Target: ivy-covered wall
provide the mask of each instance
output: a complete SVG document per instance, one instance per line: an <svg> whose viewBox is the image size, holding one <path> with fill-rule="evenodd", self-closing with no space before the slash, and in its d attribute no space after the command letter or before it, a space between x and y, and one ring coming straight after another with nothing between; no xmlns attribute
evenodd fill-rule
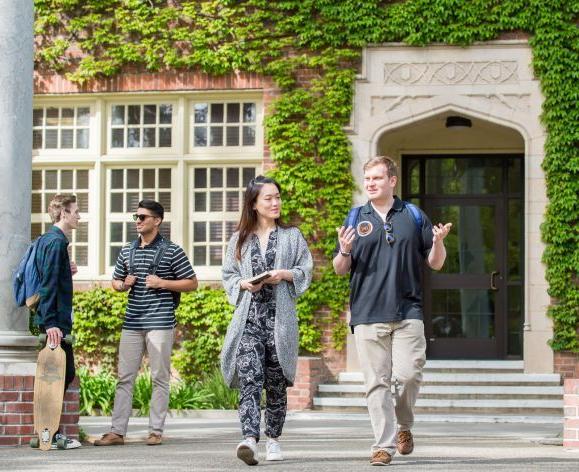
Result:
<svg viewBox="0 0 579 472"><path fill-rule="evenodd" d="M353 0L244 0L196 1L174 0L36 0L37 69L55 71L79 83L121 73L128 66L150 70L193 69L216 75L242 70L272 77L282 92L266 119L266 138L277 167L273 172L286 192L285 213L299 225L306 236L327 259L311 290L299 302L302 348L315 352L321 348L314 314L320 306L330 307L331 319L337 320L347 298L347 280L333 275L330 261L336 230L350 207L353 187L350 170L351 154L344 128L351 114L353 85L362 47L372 44L396 41L418 46L436 43L464 45L491 40L509 32L526 33L533 51L533 66L545 97L542 119L548 134L544 163L549 203L542 232L546 247L544 258L553 303L548 312L554 323L553 349L579 351L577 331L579 319L579 36L577 28L579 2L564 0L410 0L403 1ZM310 70L309 81L297 80ZM345 333L340 324L336 333Z"/></svg>

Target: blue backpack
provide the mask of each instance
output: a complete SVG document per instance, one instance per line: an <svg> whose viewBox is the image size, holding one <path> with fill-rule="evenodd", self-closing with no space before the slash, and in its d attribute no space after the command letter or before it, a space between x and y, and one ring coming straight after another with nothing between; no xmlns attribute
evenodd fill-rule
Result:
<svg viewBox="0 0 579 472"><path fill-rule="evenodd" d="M13 276L13 293L17 306L26 306L31 310L35 310L40 300L39 291L41 280L40 271L36 262L36 256L38 244L40 237L30 244L26 252L22 258Z"/></svg>
<svg viewBox="0 0 579 472"><path fill-rule="evenodd" d="M402 201L403 205L408 208L413 217L418 235L421 236L423 221L422 213L420 211L414 204L404 201ZM358 206L351 209L348 215L346 227L355 227L362 206ZM422 238L419 239L422 241Z"/></svg>

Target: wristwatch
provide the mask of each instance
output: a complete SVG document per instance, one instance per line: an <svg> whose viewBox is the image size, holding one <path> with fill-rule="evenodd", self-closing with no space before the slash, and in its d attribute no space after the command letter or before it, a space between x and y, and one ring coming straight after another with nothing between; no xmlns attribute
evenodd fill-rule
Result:
<svg viewBox="0 0 579 472"><path fill-rule="evenodd" d="M341 250L338 252L344 257L349 257L351 256L351 252L345 252Z"/></svg>

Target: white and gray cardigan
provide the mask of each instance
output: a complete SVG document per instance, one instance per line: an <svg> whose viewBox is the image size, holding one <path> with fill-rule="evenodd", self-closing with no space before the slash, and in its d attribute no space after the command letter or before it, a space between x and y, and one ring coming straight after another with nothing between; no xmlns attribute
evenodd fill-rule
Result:
<svg viewBox="0 0 579 472"><path fill-rule="evenodd" d="M278 233L274 269L290 270L293 274L293 282L282 281L274 287L276 306L274 337L277 355L285 377L293 385L297 363L299 342L298 322L296 312L296 298L305 292L309 286L312 278L313 260L305 240L298 228L292 227L286 228L278 227ZM233 317L228 327L221 353L221 370L226 383L231 387L238 387L236 364L238 348L246 324L251 298L251 292L240 289L240 281L253 277L251 260L250 237L244 242L241 253L241 262L234 257L239 234L235 232L229 242L222 270L223 283L229 302L236 307Z"/></svg>

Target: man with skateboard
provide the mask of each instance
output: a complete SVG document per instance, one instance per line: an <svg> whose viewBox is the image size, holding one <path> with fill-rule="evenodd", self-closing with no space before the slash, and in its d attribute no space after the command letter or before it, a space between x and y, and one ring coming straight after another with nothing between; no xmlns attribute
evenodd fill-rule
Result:
<svg viewBox="0 0 579 472"><path fill-rule="evenodd" d="M344 225L338 229L338 244L333 264L335 271L338 275L350 274L350 296L351 326L365 380L367 404L375 438L370 463L374 466L388 465L396 451L403 455L412 453L414 445L411 430L414 418L413 411L422 378L422 369L425 363L425 342L422 307L422 271L425 264L435 270L441 269L447 256L443 241L450 229L452 223L432 225L424 213L411 203L401 201L393 192L397 182L397 167L389 157L374 157L364 164L364 188L369 200L364 206L352 209ZM395 383L396 406L391 395L391 378Z"/></svg>
<svg viewBox="0 0 579 472"><path fill-rule="evenodd" d="M182 248L161 236L159 229L164 217L164 207L154 200L142 200L139 204L136 212L133 216L139 238L123 248L118 257L113 276L112 286L117 291L129 291L128 302L119 348L118 382L115 397L111 430L94 442L95 446L123 445L131 413L134 382L142 363L143 353L147 350L153 383L153 388L150 408L148 445L161 445L165 418L168 410L171 355L176 321L174 312L179 302L180 293L196 290L197 280L191 264Z"/></svg>
<svg viewBox="0 0 579 472"><path fill-rule="evenodd" d="M61 342L63 337L70 334L72 330L72 314L73 286L72 277L77 271L76 264L69 259L68 248L69 241L67 237L78 225L80 215L75 195L59 194L54 196L47 210L54 225L40 237L36 252L36 262L40 276L39 301L35 317L35 322L39 327L40 331L46 333L48 346L61 346L66 355L66 369L63 396L75 376L75 370L72 343ZM58 442L65 445L64 449L71 449L81 447L80 442L75 439L69 438L57 431L53 438L52 448L56 449Z"/></svg>

